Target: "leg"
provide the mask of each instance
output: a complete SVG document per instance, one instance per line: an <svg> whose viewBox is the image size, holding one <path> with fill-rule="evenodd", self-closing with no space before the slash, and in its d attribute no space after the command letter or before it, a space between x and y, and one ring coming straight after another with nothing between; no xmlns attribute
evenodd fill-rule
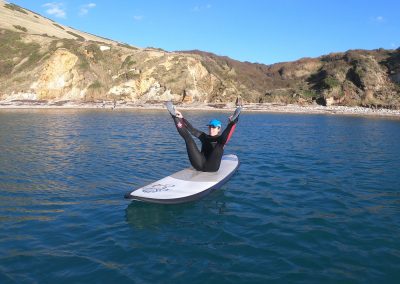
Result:
<svg viewBox="0 0 400 284"><path fill-rule="evenodd" d="M222 158L224 152L223 145L219 144L217 144L211 154L208 158L204 165L204 170L202 171L209 172L215 172L219 170Z"/></svg>
<svg viewBox="0 0 400 284"><path fill-rule="evenodd" d="M197 170L202 171L205 163L205 158L203 154L199 151L195 142L190 134L187 129L184 122L182 118L173 117L178 133L180 134L185 141L186 146L189 159L190 162L193 167Z"/></svg>

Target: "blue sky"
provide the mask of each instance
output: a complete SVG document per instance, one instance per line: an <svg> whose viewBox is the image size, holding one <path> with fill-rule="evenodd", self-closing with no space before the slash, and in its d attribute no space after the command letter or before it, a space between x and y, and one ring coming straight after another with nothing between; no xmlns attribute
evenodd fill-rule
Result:
<svg viewBox="0 0 400 284"><path fill-rule="evenodd" d="M231 57L237 60L269 64L295 60L305 57L315 57L333 52L340 52L352 49L374 49L378 48L395 49L400 46L400 0L394 0L265 0L187 0L183 1L169 0L131 0L110 1L98 0L70 0L40 1L15 0L11 2L32 10L63 24L77 29L140 47L152 47L161 48L169 51L197 49Z"/></svg>

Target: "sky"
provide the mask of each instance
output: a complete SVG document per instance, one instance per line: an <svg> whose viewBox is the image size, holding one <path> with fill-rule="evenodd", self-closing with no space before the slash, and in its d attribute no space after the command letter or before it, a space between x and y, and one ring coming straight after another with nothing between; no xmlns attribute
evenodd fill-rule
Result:
<svg viewBox="0 0 400 284"><path fill-rule="evenodd" d="M117 1L93 0L34 0L10 0L8 1L29 9L67 26L138 47L155 47L169 51L192 50L196 49L213 53L241 61L268 64L291 61L306 57L316 57L334 52L342 52L352 49L397 49L400 45L400 0L226 0L121 0Z"/></svg>

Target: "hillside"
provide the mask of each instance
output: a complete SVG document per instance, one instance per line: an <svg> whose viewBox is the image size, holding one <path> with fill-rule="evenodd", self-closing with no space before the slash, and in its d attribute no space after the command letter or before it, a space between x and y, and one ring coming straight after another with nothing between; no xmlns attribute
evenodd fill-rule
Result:
<svg viewBox="0 0 400 284"><path fill-rule="evenodd" d="M291 62L268 65L241 62L228 58L200 51L170 52L152 48L138 48L86 33L61 25L38 14L13 4L8 4L0 0L0 101L25 100L58 103L65 101L93 102L107 100L136 103L149 103L170 100L185 103L199 102L204 103L230 103L241 97L244 102L313 104L333 105L370 106L400 109L400 50L352 50L342 53L331 54L317 58L306 58Z"/></svg>

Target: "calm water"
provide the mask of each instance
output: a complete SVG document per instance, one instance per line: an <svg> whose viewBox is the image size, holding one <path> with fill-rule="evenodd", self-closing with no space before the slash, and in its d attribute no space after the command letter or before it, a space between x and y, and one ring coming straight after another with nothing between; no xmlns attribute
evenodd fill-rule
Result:
<svg viewBox="0 0 400 284"><path fill-rule="evenodd" d="M152 111L147 112L91 110L1 110L0 115L0 283L187 283L400 283L400 120L314 115L243 114L235 134L226 149L226 153L236 153L241 161L240 169L225 186L200 201L179 205L152 205L122 199L125 192L170 174L188 166L184 145L166 112ZM213 116L226 121L224 113L190 112L186 115L199 129Z"/></svg>

